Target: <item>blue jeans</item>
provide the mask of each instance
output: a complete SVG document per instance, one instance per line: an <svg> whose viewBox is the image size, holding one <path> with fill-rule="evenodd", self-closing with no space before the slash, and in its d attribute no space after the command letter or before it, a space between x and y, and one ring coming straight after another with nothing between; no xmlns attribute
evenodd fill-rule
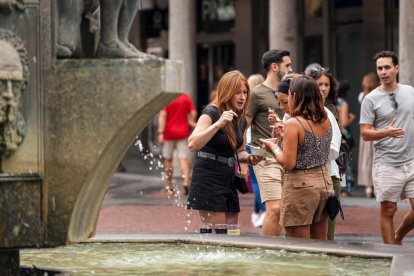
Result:
<svg viewBox="0 0 414 276"><path fill-rule="evenodd" d="M254 205L254 211L255 213L259 213L260 211L265 212L265 205L262 203L260 195L260 191L259 189L257 180L252 166L249 166L249 175L250 181L252 185L252 189L255 196ZM249 153L251 153L250 147L248 144L246 147L246 151Z"/></svg>

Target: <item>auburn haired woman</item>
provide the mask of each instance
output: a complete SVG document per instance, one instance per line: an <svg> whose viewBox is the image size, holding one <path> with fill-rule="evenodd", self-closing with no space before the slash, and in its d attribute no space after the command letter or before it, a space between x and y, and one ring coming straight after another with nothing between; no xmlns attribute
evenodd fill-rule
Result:
<svg viewBox="0 0 414 276"><path fill-rule="evenodd" d="M235 152L237 152L240 162L246 162L251 165L255 165L259 161L258 157L248 154L245 150L245 145L243 139L246 127L245 112L250 95L250 90L245 76L240 72L235 70L224 74L218 84L216 97L203 111L192 134L189 138L189 148L192 152L197 151L197 157L193 172L188 200L188 208L199 210L200 217L203 222L217 224L224 223L233 224L238 222L238 214L240 210L238 195L234 186L235 166Z"/></svg>
<svg viewBox="0 0 414 276"><path fill-rule="evenodd" d="M285 124L284 131L283 150L269 140L262 140L265 147L273 153L278 163L284 166L285 170L284 182L282 189L281 225L285 227L286 232L289 237L309 238L327 240L327 215L325 207L328 196L333 192L332 181L326 166L330 149L332 130L330 122L324 109L324 102L317 83L310 76L299 76L292 80L289 87L288 101L291 118Z"/></svg>
<svg viewBox="0 0 414 276"><path fill-rule="evenodd" d="M240 210L238 194L234 186L235 164L235 152L237 152L240 162L246 162L251 165L255 165L259 161L258 157L248 154L245 150L243 139L246 128L245 112L250 96L250 90L245 76L238 71L230 71L222 76L218 84L216 97L203 111L192 134L188 140L188 146L192 152L197 151L197 157L192 176L190 190L188 197L188 208L199 210L202 222L215 223L237 223Z"/></svg>

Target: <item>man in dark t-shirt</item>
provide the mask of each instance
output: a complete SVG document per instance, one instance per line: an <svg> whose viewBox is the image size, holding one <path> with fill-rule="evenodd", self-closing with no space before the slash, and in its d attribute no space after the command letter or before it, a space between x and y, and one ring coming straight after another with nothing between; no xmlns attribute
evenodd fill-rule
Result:
<svg viewBox="0 0 414 276"><path fill-rule="evenodd" d="M275 110L279 117L283 118L283 112L279 107L276 91L283 76L288 73L292 72L290 55L289 51L271 50L263 54L262 61L263 66L267 73L265 81L260 85L254 88L252 91L248 108L246 114L246 119L251 126L252 136L252 145L261 147L260 139L264 139L271 138L272 129L269 125L268 118L269 109ZM269 153L266 157L253 168L258 181L261 197L266 207L266 213L261 232L265 235L276 236L280 235L281 229L279 224L281 203L283 168L275 160L273 156Z"/></svg>

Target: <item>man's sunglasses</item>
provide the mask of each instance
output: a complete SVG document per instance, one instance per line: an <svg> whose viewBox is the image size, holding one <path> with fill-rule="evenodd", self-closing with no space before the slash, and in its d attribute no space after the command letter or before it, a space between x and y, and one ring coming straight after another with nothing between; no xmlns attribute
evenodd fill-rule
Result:
<svg viewBox="0 0 414 276"><path fill-rule="evenodd" d="M392 94L389 94L389 99L391 100L392 104L392 106L395 110L398 109L398 102L396 100L396 95L394 93L390 93Z"/></svg>
<svg viewBox="0 0 414 276"><path fill-rule="evenodd" d="M312 67L310 72L312 73L327 72L329 71L329 68L327 67Z"/></svg>

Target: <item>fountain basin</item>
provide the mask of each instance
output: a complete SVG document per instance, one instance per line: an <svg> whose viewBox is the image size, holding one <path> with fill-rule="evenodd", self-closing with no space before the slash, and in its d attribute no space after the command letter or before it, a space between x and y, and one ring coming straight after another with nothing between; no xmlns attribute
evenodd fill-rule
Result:
<svg viewBox="0 0 414 276"><path fill-rule="evenodd" d="M127 268L126 273L136 272L157 273L169 272L180 273L202 273L218 275L239 274L247 271L251 274L267 274L271 271L286 275L286 273L315 272L309 274L326 275L349 274L362 273L376 275L400 275L414 271L414 265L410 263L414 256L412 246L394 246L379 244L359 242L329 242L288 238L284 238L249 236L234 236L203 234L109 234L100 234L87 243L59 249L41 249L50 254L55 265L58 259L56 254L69 254L73 269L77 269L76 275L83 275L87 273L87 269L76 266L77 253L80 259L92 263L95 267L94 274L99 275L98 267L108 265L103 273L111 271L111 265L120 264ZM45 261L45 255L36 250L29 251L21 250L21 261L23 265L30 265L30 261L34 261L32 255ZM38 267L42 267L42 263L33 263ZM69 265L60 268L71 270ZM160 255L164 255L165 261L161 261ZM122 275L121 269L117 275ZM105 254L111 257L106 259Z"/></svg>

